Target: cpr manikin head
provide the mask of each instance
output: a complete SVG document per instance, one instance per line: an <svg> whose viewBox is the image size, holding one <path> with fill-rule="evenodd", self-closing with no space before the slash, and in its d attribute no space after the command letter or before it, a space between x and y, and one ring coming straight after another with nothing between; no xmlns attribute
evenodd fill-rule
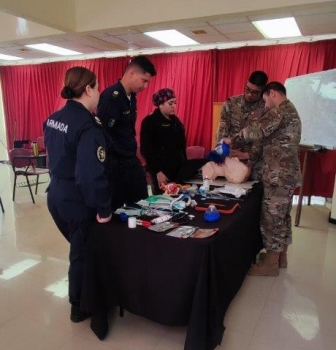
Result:
<svg viewBox="0 0 336 350"><path fill-rule="evenodd" d="M246 181L249 177L251 173L251 169L246 165L240 161L237 157L226 157L222 164L218 164L212 161L205 164L202 168L202 174L203 178L208 178L211 180L215 180L219 176L225 177L228 182L237 184Z"/></svg>

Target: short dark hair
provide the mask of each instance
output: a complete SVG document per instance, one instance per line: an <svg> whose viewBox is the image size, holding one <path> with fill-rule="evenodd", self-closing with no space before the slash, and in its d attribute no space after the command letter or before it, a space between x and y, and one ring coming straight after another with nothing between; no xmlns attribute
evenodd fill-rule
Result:
<svg viewBox="0 0 336 350"><path fill-rule="evenodd" d="M257 86L262 88L266 86L268 79L268 77L266 73L262 71L256 71L252 72L248 80L249 80L249 82Z"/></svg>
<svg viewBox="0 0 336 350"><path fill-rule="evenodd" d="M276 81L273 81L266 85L262 92L262 94L266 94L269 95L270 91L270 90L274 90L286 96L286 90L285 86L281 83Z"/></svg>
<svg viewBox="0 0 336 350"><path fill-rule="evenodd" d="M126 69L127 70L132 67L137 67L141 69L144 73L149 73L152 77L156 75L156 71L154 66L153 64L147 57L143 55L138 55L140 56L135 56L128 65Z"/></svg>
<svg viewBox="0 0 336 350"><path fill-rule="evenodd" d="M92 88L94 88L97 82L96 75L91 71L85 67L75 66L76 67L69 68L66 72L64 82L64 86L61 92L62 98L67 99L77 98L81 97L85 90L88 85Z"/></svg>

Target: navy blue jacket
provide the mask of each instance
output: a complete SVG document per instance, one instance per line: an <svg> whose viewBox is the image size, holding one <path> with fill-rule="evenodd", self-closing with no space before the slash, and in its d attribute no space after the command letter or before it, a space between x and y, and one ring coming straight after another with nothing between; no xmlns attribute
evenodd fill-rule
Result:
<svg viewBox="0 0 336 350"><path fill-rule="evenodd" d="M106 131L111 137L113 141L113 154L118 158L127 158L136 156L137 147L135 126L137 109L136 104L136 98L135 93L131 94L129 99L122 84L118 81L117 83L107 88L101 93L98 108L98 115L101 120Z"/></svg>
<svg viewBox="0 0 336 350"><path fill-rule="evenodd" d="M106 153L110 146L108 137L105 133L98 118L96 118L80 103L72 100L68 100L65 106L60 110L52 114L44 123L44 130L45 142L48 153L50 170L52 178L66 179L74 182L74 191L78 193L79 200L84 202L88 207L96 209L98 214L102 217L108 217L111 213L111 201L107 175L106 164L107 160Z"/></svg>

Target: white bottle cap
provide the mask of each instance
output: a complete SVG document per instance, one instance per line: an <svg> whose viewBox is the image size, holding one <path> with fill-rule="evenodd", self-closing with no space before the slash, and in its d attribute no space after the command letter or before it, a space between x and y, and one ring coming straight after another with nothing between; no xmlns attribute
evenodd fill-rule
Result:
<svg viewBox="0 0 336 350"><path fill-rule="evenodd" d="M136 228L136 217L129 217L128 220L128 227L131 228Z"/></svg>

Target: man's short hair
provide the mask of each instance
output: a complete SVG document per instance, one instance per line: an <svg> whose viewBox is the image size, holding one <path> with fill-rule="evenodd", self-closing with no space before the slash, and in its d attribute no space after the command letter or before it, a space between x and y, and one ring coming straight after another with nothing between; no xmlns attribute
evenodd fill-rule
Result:
<svg viewBox="0 0 336 350"><path fill-rule="evenodd" d="M276 81L273 81L266 85L262 92L262 94L266 94L269 95L271 89L272 90L276 91L286 96L286 90L285 86L281 83Z"/></svg>
<svg viewBox="0 0 336 350"><path fill-rule="evenodd" d="M255 85L261 88L265 87L267 83L268 79L268 77L266 73L262 71L254 71L250 76L248 80L249 80L250 83Z"/></svg>
<svg viewBox="0 0 336 350"><path fill-rule="evenodd" d="M156 71L154 66L152 62L145 56L143 55L138 55L140 56L135 56L131 61L127 67L126 70L128 70L133 67L136 67L142 70L143 73L149 73L152 77L156 75Z"/></svg>

